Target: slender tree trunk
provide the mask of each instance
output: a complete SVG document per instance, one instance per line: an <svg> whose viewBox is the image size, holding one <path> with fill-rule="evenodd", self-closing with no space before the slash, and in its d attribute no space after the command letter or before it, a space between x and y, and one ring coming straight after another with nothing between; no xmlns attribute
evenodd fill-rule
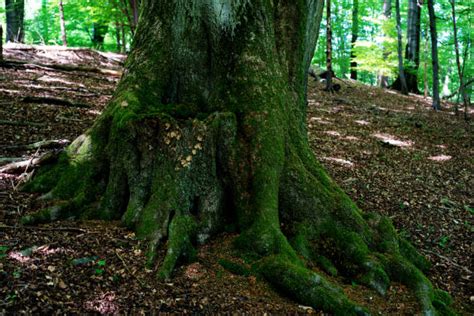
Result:
<svg viewBox="0 0 474 316"><path fill-rule="evenodd" d="M67 46L67 37L65 23L64 8L63 4L63 0L59 0L59 6L60 20L61 36L62 40L62 44L63 46Z"/></svg>
<svg viewBox="0 0 474 316"><path fill-rule="evenodd" d="M354 51L355 43L357 42L359 30L359 1L357 0L353 0L352 22L352 34L351 45L352 43L351 50L351 70L350 75L352 80L357 80L357 62L354 60L356 56L355 55Z"/></svg>
<svg viewBox="0 0 474 316"><path fill-rule="evenodd" d="M408 89L405 74L403 62L402 43L401 17L400 10L400 5L399 0L396 0L396 22L397 26L398 58L399 77L398 80L400 81L400 85L402 94L408 94Z"/></svg>
<svg viewBox="0 0 474 316"><path fill-rule="evenodd" d="M405 53L405 58L407 63L405 67L405 77L408 91L414 93L419 94L417 73L419 68L420 60L420 47L421 29L420 31L421 23L421 12L422 0L409 0L408 18L407 37L407 43ZM401 90L401 82L399 76L396 81L393 83L392 88L399 90Z"/></svg>
<svg viewBox="0 0 474 316"><path fill-rule="evenodd" d="M467 120L468 117L468 107L469 103L467 95L465 91L463 71L461 66L459 46L457 30L456 12L455 7L455 0L450 0L451 7L452 9L453 31L455 48L456 60L457 67L460 84L460 94L463 100L464 107L465 111L464 115ZM455 108L456 115L458 115L458 109L457 104Z"/></svg>
<svg viewBox="0 0 474 316"><path fill-rule="evenodd" d="M392 11L392 1L390 0L384 0L383 5L383 19L386 21L391 19ZM386 88L389 86L388 82L388 78L385 74L381 74L378 79L380 87L382 88ZM386 59L388 58L390 52L386 51L386 49L384 49L383 57Z"/></svg>
<svg viewBox="0 0 474 316"><path fill-rule="evenodd" d="M427 269L427 263L410 244L399 237L389 219L379 215L363 213L327 174L315 158L309 145L306 126L308 68L313 57L323 10L323 1L308 0L296 1L257 1L146 0L124 74L111 102L92 128L73 142L56 165L39 172L28 189L50 192L49 196L65 202L22 218L25 224L75 217L82 218L120 219L141 238L149 242L148 263L153 269L159 244L166 241L167 252L157 272L160 278L169 278L179 259L190 260L196 255L195 246L203 244L230 225L234 226L238 235L232 244L249 259L252 272L264 278L279 290L301 303L322 309L336 315L367 315L365 310L349 300L341 289L307 267L306 263L316 263L329 274L357 280L383 294L388 290L391 279L400 281L410 287L418 298L424 315L434 315L436 310L432 302L440 299L420 269Z"/></svg>
<svg viewBox="0 0 474 316"><path fill-rule="evenodd" d="M123 22L121 25L121 35L122 49L122 53L126 53L127 51L126 33L125 27Z"/></svg>
<svg viewBox="0 0 474 316"><path fill-rule="evenodd" d="M116 37L116 41L117 51L118 53L122 52L121 41L121 30L120 25L118 19L120 18L116 17L115 27Z"/></svg>
<svg viewBox="0 0 474 316"><path fill-rule="evenodd" d="M6 42L13 42L22 43L24 39L24 0L5 0L6 17L7 29Z"/></svg>
<svg viewBox="0 0 474 316"><path fill-rule="evenodd" d="M429 93L428 78L427 71L428 73L428 50L429 46L428 37L428 30L429 26L427 23L427 29L425 32L426 36L425 37L424 56L423 65L424 67L423 72L424 92L424 96L425 100L427 98Z"/></svg>
<svg viewBox="0 0 474 316"><path fill-rule="evenodd" d="M104 21L100 20L99 20L93 23L93 32L92 41L95 49L103 49L104 42L108 29L108 23Z"/></svg>
<svg viewBox="0 0 474 316"><path fill-rule="evenodd" d="M42 26L41 31L41 40L44 45L48 45L50 38L49 22L50 24L50 13L48 7L48 0L42 0L42 2L40 14L41 26Z"/></svg>
<svg viewBox="0 0 474 316"><path fill-rule="evenodd" d="M437 40L436 18L434 8L433 0L428 0L428 8L430 20L430 29L432 53L433 80L433 102L432 107L436 110L440 110L441 104L440 105L439 84L439 68Z"/></svg>
<svg viewBox="0 0 474 316"><path fill-rule="evenodd" d="M326 64L327 68L326 87L326 91L332 92L333 91L332 76L333 78L332 61L332 40L331 5L331 0L326 0L326 35L327 39L326 52Z"/></svg>
<svg viewBox="0 0 474 316"><path fill-rule="evenodd" d="M3 28L1 24L0 25L0 62L3 61Z"/></svg>

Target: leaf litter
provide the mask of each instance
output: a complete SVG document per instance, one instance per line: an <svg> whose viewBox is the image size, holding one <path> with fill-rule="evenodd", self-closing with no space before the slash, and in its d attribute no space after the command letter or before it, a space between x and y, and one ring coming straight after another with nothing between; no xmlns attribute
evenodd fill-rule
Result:
<svg viewBox="0 0 474 316"><path fill-rule="evenodd" d="M473 221L473 126L445 111L436 113L429 110L429 101L414 97L406 97L356 84L344 85L342 93L333 95L322 92L317 83L310 82L308 125L310 144L331 175L364 210L381 213L391 217L400 233L416 245L434 264L429 276L436 286L452 293L461 313L472 314L472 285ZM21 176L0 173L0 314L17 312L62 314L66 313L137 314L151 311L176 313L323 314L309 307L298 304L274 292L269 285L250 274L231 272L222 265L223 260L245 265L230 246L236 235L224 234L199 249L197 261L178 268L171 281L161 282L155 279L156 271L145 268L145 245L116 222L81 221L75 222L58 222L31 228L18 225L20 216L38 209L45 203L36 196L15 190ZM40 148L29 149L26 145L45 140L73 140L91 125L110 99L118 79L113 73L100 73L83 70L66 71L57 69L32 67L23 69L3 68L0 78L0 111L2 120L12 122L31 122L35 124L1 126L0 157L19 157L26 159L52 149ZM418 306L410 292L400 284L393 284L384 298L361 286L327 276L332 281L340 284L349 297L379 315L410 315L417 312ZM120 69L122 57L108 58L90 51L19 49L9 48L7 58L20 58L31 63L61 63ZM47 96L67 100L74 104L87 104L89 108L23 102L26 96L35 97ZM414 149L409 151L393 146L386 146L372 134L385 134L410 143ZM433 157L452 157L433 161ZM160 249L160 258L164 257L165 249Z"/></svg>

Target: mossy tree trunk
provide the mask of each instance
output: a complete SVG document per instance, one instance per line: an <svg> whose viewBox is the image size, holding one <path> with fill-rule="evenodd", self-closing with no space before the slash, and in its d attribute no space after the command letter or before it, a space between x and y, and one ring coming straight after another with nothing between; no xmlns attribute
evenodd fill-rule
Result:
<svg viewBox="0 0 474 316"><path fill-rule="evenodd" d="M195 247L232 224L239 233L234 245L252 258L254 271L299 302L342 315L363 314L364 310L348 300L340 289L306 267L311 262L319 265L330 274L339 273L368 285L384 295L392 278L406 283L417 293L426 315L436 313L432 303L444 308L446 300L435 300L435 291L420 270L426 268L426 261L406 242L399 238L389 220L380 216L363 214L329 177L314 157L308 144L305 124L307 71L316 42L322 15L323 0L278 1L184 0L152 1L143 1L141 16L132 51L128 59L125 72L112 101L93 127L71 145L57 164L44 168L27 189L44 192L45 196L58 200L53 207L23 218L25 224L69 218L119 219L139 236L149 241L149 265L154 264L157 245L166 240L168 251L164 261L159 264L159 277L168 278L179 259L192 259Z"/></svg>

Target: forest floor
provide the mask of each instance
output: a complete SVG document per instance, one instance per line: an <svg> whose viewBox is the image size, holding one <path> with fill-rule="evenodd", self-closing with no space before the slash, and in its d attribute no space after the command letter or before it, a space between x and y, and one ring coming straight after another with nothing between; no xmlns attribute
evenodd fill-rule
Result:
<svg viewBox="0 0 474 316"><path fill-rule="evenodd" d="M6 47L4 55L8 62L0 66L0 314L10 314L15 312L55 314L73 313L140 314L151 311L186 313L220 313L231 312L251 314L277 313L294 314L313 314L320 313L278 295L264 282L253 277L233 274L221 267L222 260L237 260L231 246L233 235L220 235L211 244L199 249L197 262L179 267L170 283L154 279L154 271L145 269L144 243L117 223L90 221L63 221L35 227L19 226L19 217L42 207L36 196L17 190L31 175L37 162L43 160L45 153L55 153L89 127L105 107L119 79L123 56L93 52L88 50L20 46ZM340 93L330 94L322 91L322 85L311 80L309 94L308 127L310 141L315 153L331 175L362 209L391 217L400 234L412 242L433 264L429 277L436 286L451 293L458 311L464 315L474 314L473 260L474 172L474 124L454 115L451 106L437 113L430 109L430 99L413 95L407 96L345 80ZM369 308L374 314L391 315L412 315L418 313L418 306L409 291L401 285L393 284L385 298L354 283L347 284L343 279L330 279L339 284L351 299ZM5 170L5 164L16 161L18 167ZM27 145L46 140L57 140L32 146Z"/></svg>

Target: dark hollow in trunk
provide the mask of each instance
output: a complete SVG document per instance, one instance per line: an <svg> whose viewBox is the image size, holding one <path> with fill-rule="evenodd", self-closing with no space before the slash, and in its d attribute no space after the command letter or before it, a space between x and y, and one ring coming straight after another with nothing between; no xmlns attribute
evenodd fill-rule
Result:
<svg viewBox="0 0 474 316"><path fill-rule="evenodd" d="M156 260L156 247L166 240L168 251L156 274L161 278L169 278L179 259L193 260L196 245L203 244L229 226L234 226L239 235L234 242L235 247L252 260L252 272L264 277L278 289L301 303L339 315L366 315L365 311L347 298L341 289L307 267L312 262L331 275L340 274L372 288L384 296L392 279L406 284L417 294L424 314L430 315L442 308L447 310L448 299L433 287L421 271L427 269L427 263L410 244L398 236L389 219L375 214L364 214L330 178L315 158L309 146L305 127L307 70L314 52L323 6L322 0L290 1L154 1L142 1L142 10L133 47L122 79L112 101L91 129L74 141L56 164L44 168L25 189L44 192L44 197L59 200L54 206L23 218L23 223L29 224L69 218L119 220L149 242L148 264L153 267Z"/></svg>

